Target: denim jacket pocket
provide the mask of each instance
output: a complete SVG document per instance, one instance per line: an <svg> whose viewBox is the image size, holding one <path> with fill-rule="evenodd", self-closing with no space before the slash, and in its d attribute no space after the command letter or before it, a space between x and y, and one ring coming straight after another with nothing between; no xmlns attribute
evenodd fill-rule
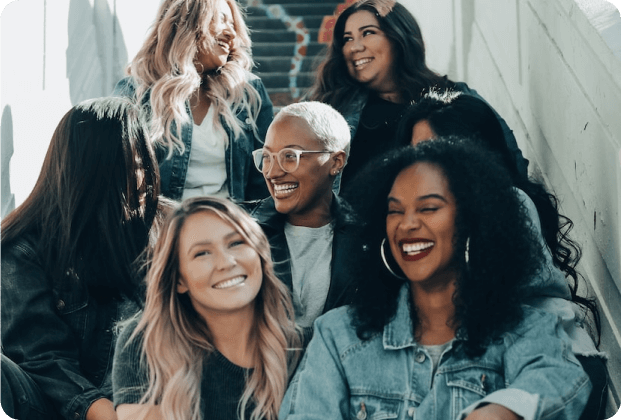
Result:
<svg viewBox="0 0 621 420"><path fill-rule="evenodd" d="M76 336L83 340L86 336L87 332L88 312L88 296L76 296L76 294L60 292L55 290L54 293L56 309L65 323L67 323Z"/></svg>
<svg viewBox="0 0 621 420"><path fill-rule="evenodd" d="M350 418L353 420L375 420L394 419L398 418L401 406L401 402L397 400L367 395L352 395L350 398Z"/></svg>
<svg viewBox="0 0 621 420"><path fill-rule="evenodd" d="M465 408L474 402L479 400L498 389L505 388L502 376L492 370L477 368L446 373L446 382L451 398L451 404L453 408L453 413L458 413Z"/></svg>

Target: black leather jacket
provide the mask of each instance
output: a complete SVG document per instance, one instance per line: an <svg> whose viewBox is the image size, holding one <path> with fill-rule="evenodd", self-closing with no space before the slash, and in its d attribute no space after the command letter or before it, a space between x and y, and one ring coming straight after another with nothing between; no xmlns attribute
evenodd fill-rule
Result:
<svg viewBox="0 0 621 420"><path fill-rule="evenodd" d="M27 235L2 246L1 265L1 336L3 353L23 369L36 383L63 418L75 420L84 419L87 410L96 399L112 397L110 374L116 338L114 327L119 320L125 319L137 312L138 306L130 300L112 299L100 303L78 283L70 290L58 290L44 270L37 252L37 240L32 236Z"/></svg>
<svg viewBox="0 0 621 420"><path fill-rule="evenodd" d="M332 201L331 210L334 231L332 251L331 270L331 281L323 313L333 309L350 303L352 294L355 289L355 281L352 277L350 268L352 263L350 250L359 244L358 237L359 226L349 205L341 198L335 195ZM246 202L242 204L249 212L252 217L260 224L269 240L276 273L280 280L286 284L291 292L293 289L289 249L287 243L284 228L288 215L278 213L275 208L273 197L269 197L263 200L251 204Z"/></svg>

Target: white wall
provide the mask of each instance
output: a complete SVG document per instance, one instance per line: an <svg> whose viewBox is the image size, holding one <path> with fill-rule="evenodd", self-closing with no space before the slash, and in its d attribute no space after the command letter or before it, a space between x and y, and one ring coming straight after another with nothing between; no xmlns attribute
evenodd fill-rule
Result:
<svg viewBox="0 0 621 420"><path fill-rule="evenodd" d="M590 295L596 297L602 310L603 324L601 349L609 353L608 367L612 381L609 398L608 416L612 416L618 409L621 392L621 219L619 213L621 201L621 18L615 7L603 0L436 0L432 2L421 0L403 0L419 21L426 41L429 66L455 80L464 80L491 103L508 122L530 164L529 172L545 181L561 200L561 211L575 221L572 237L582 245L583 256L579 269L588 281Z"/></svg>
<svg viewBox="0 0 621 420"><path fill-rule="evenodd" d="M11 193L17 206L27 197L36 181L53 131L64 114L74 105L85 99L109 95L118 79L122 78L125 66L138 50L148 29L155 17L159 1L103 0L16 0L3 7L0 23L0 106L2 110L2 183L2 216L12 208Z"/></svg>

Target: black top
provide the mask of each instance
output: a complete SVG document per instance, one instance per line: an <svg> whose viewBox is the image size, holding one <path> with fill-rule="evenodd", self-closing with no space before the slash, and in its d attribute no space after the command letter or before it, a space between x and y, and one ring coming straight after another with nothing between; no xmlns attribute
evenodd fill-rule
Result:
<svg viewBox="0 0 621 420"><path fill-rule="evenodd" d="M204 419L217 420L238 420L238 406L245 388L246 378L251 375L252 370L235 365L215 349L212 353L206 354L204 359L201 380L201 409ZM115 407L121 404L137 404L145 393L148 386L148 374L145 366L141 366L140 362L142 341L140 337L132 341L130 345L126 345L128 340L139 321L135 320L125 327L118 338L112 373L113 398ZM254 406L251 399L247 405L245 418L249 418Z"/></svg>
<svg viewBox="0 0 621 420"><path fill-rule="evenodd" d="M395 147L395 137L398 124L408 105L387 101L374 94L371 94L362 112L359 125L351 143L350 155L341 179L341 191L346 191L348 186L365 164L374 158Z"/></svg>

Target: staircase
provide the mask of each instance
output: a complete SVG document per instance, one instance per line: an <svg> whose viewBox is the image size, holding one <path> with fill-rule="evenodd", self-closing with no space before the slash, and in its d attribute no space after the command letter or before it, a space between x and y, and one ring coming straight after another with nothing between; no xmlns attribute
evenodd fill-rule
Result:
<svg viewBox="0 0 621 420"><path fill-rule="evenodd" d="M246 22L251 31L251 37L253 45L253 57L256 64L254 71L262 80L268 91L276 112L283 106L300 100L314 81L316 66L323 56L326 45L318 42L318 33L324 17L333 15L339 3L338 0L327 2L315 0L308 0L304 3L298 3L302 0L246 0L247 14Z"/></svg>

